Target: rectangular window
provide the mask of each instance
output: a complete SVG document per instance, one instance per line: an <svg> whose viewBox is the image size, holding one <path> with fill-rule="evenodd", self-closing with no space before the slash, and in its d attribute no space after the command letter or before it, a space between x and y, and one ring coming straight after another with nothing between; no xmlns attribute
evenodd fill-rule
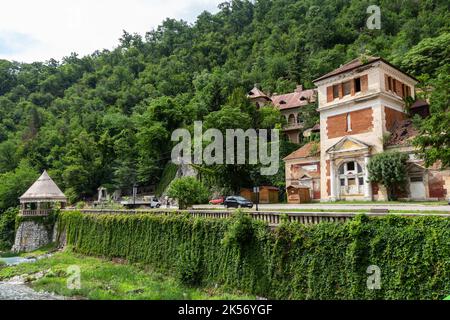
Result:
<svg viewBox="0 0 450 320"><path fill-rule="evenodd" d="M412 177L410 178L410 182L423 182L423 177L418 176L416 177Z"/></svg>
<svg viewBox="0 0 450 320"><path fill-rule="evenodd" d="M339 85L333 85L333 99L339 98Z"/></svg>
<svg viewBox="0 0 450 320"><path fill-rule="evenodd" d="M363 179L364 178L360 177L358 179L359 186L362 186L364 183Z"/></svg>
<svg viewBox="0 0 450 320"><path fill-rule="evenodd" d="M345 186L345 179L340 179L340 186Z"/></svg>
<svg viewBox="0 0 450 320"><path fill-rule="evenodd" d="M347 165L347 171L354 171L355 169L355 163L353 162L348 162Z"/></svg>
<svg viewBox="0 0 450 320"><path fill-rule="evenodd" d="M410 97L411 95L411 88L408 86L406 86L406 89L407 97Z"/></svg>
<svg viewBox="0 0 450 320"><path fill-rule="evenodd" d="M356 181L355 178L349 178L348 180L348 184L349 188L350 186L354 186L356 185Z"/></svg>
<svg viewBox="0 0 450 320"><path fill-rule="evenodd" d="M351 91L351 82L349 81L343 83L343 94L344 96L349 95L350 95Z"/></svg>
<svg viewBox="0 0 450 320"><path fill-rule="evenodd" d="M361 79L359 78L358 78L354 79L355 94L357 92L359 92L361 91Z"/></svg>
<svg viewBox="0 0 450 320"><path fill-rule="evenodd" d="M394 80L390 77L388 77L388 90L391 91L392 91L392 80Z"/></svg>
<svg viewBox="0 0 450 320"><path fill-rule="evenodd" d="M346 126L347 130L346 130L347 132L352 131L351 124L351 116L349 112L346 117Z"/></svg>

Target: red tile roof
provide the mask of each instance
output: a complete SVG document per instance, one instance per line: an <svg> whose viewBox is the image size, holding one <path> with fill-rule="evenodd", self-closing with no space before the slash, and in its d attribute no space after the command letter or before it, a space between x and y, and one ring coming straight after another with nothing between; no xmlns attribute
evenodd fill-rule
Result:
<svg viewBox="0 0 450 320"><path fill-rule="evenodd" d="M305 158L310 157L319 156L320 152L320 144L316 142L311 142L306 144L297 150L293 152L283 159L284 160L288 160L300 158ZM317 146L315 147L314 147L316 151L315 154L311 154L312 150L313 152L313 146Z"/></svg>
<svg viewBox="0 0 450 320"><path fill-rule="evenodd" d="M248 94L247 97L252 99L259 98L267 98L265 99L270 100L270 98L263 92L255 86Z"/></svg>
<svg viewBox="0 0 450 320"><path fill-rule="evenodd" d="M364 62L359 58L354 59L349 62L330 72L314 80L313 82L319 81L345 72L350 71L354 69L371 63L382 59L379 57L373 57L369 56L368 58L367 56L367 61Z"/></svg>
<svg viewBox="0 0 450 320"><path fill-rule="evenodd" d="M290 93L279 95L275 95L271 96L272 103L281 110L287 109L304 106L309 104L315 101L315 89L304 90L299 92L297 91Z"/></svg>
<svg viewBox="0 0 450 320"><path fill-rule="evenodd" d="M418 133L417 129L414 126L411 119L406 119L401 121L396 124L394 129L391 134L390 138L387 144L387 145L392 146L398 146L407 145L410 141L411 139L415 137Z"/></svg>

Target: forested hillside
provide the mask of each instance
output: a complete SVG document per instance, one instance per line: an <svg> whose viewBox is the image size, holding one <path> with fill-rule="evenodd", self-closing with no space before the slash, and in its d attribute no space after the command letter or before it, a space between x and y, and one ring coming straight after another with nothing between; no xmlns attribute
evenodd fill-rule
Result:
<svg viewBox="0 0 450 320"><path fill-rule="evenodd" d="M259 0L252 2L239 0L221 4L218 14L203 12L194 24L169 19L143 37L125 32L114 50L97 51L83 58L73 54L59 62L54 60L29 64L0 60L0 211L16 205L19 194L45 168L72 200L92 196L100 184L113 188L131 186L135 181L140 185L157 184L170 157L170 135L175 128L192 126L193 120L204 120L206 127L228 128L273 127L281 122L278 110L267 108L258 111L245 99L245 94L256 83L267 92L289 92L298 82L311 89L313 79L364 53L383 57L423 80L427 88L448 72L450 56L450 3L446 0L387 0L375 1L345 0ZM225 166L209 170L209 184L224 183L231 188L263 181L250 166ZM366 29L366 8L375 2L381 6L381 30ZM274 184L285 181L281 176L267 178ZM282 151L285 155L293 147L284 142Z"/></svg>

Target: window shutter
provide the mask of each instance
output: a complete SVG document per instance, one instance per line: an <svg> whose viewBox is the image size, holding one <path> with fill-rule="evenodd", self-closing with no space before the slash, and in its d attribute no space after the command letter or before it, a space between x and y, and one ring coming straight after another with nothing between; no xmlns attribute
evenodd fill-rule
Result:
<svg viewBox="0 0 450 320"><path fill-rule="evenodd" d="M396 80L395 85L396 83L395 89L396 93L401 97L402 97L402 83L400 81Z"/></svg>
<svg viewBox="0 0 450 320"><path fill-rule="evenodd" d="M368 75L365 75L361 76L361 91L364 92L368 90Z"/></svg>
<svg viewBox="0 0 450 320"><path fill-rule="evenodd" d="M339 98L340 100L343 96L343 84L341 83L337 86L339 86Z"/></svg>
<svg viewBox="0 0 450 320"><path fill-rule="evenodd" d="M385 75L385 91L389 91L389 79L387 75L385 73L384 77Z"/></svg>
<svg viewBox="0 0 450 320"><path fill-rule="evenodd" d="M355 79L354 79L352 80L351 81L351 87L350 92L351 90L351 96L354 96L355 94Z"/></svg>
<svg viewBox="0 0 450 320"><path fill-rule="evenodd" d="M329 86L328 88L327 86L327 102L329 102L333 101L333 86Z"/></svg>

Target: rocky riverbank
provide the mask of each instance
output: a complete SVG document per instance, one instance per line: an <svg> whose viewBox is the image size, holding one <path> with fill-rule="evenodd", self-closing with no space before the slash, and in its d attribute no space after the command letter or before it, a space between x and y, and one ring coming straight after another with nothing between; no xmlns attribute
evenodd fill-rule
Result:
<svg viewBox="0 0 450 320"><path fill-rule="evenodd" d="M29 276L27 275L25 276L18 276L10 279L6 281L0 281L0 300L63 300L67 298L55 295L51 293L43 292L39 292L35 291L26 284L26 282ZM35 277L40 275L32 275Z"/></svg>

